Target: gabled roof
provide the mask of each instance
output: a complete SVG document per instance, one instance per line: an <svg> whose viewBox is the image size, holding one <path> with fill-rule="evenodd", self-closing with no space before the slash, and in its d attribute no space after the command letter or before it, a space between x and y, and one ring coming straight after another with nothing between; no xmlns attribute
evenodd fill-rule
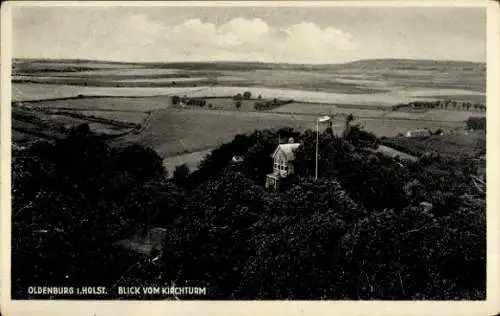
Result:
<svg viewBox="0 0 500 316"><path fill-rule="evenodd" d="M287 161L291 161L295 159L294 152L292 152L300 146L300 143L288 143L286 144L282 144L278 145L272 156L275 157L275 155L279 152L283 152L287 160Z"/></svg>
<svg viewBox="0 0 500 316"><path fill-rule="evenodd" d="M409 130L406 132L411 133L429 133L431 132L427 129L417 129L415 130Z"/></svg>

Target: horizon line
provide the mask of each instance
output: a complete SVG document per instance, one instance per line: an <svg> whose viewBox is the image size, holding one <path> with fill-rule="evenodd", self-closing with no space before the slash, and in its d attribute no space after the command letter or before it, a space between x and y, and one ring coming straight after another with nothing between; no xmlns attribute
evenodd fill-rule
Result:
<svg viewBox="0 0 500 316"><path fill-rule="evenodd" d="M204 60L182 61L161 61L157 60L147 61L125 61L101 59L83 58L75 58L31 57L16 57L12 56L11 60L13 61L17 60L46 61L76 61L102 63L125 64L168 64L203 63L207 64L212 63L212 64L219 63L237 63L241 64L286 65L320 66L329 65L343 65L357 62L370 61L393 61L397 60L404 61L419 61L436 62L440 63L447 62L465 63L482 64L486 65L487 61L462 60L456 59L442 59L420 58L413 58L409 57L403 58L394 57L376 58L366 58L336 63L331 62L329 63L314 63L294 62L264 61L252 60L254 61L236 60Z"/></svg>

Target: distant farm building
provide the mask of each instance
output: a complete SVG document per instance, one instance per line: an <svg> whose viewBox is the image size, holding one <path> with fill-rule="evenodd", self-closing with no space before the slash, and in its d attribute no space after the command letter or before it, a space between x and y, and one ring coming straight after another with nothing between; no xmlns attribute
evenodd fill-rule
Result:
<svg viewBox="0 0 500 316"><path fill-rule="evenodd" d="M292 137L287 144L279 144L274 152L272 156L273 160L273 172L267 175L266 180L266 187L276 189L279 187L280 180L285 178L290 175L294 174L294 166L293 162L295 158L294 152L299 146L300 148L300 143L295 143Z"/></svg>
<svg viewBox="0 0 500 316"><path fill-rule="evenodd" d="M429 130L425 129L419 129L417 130L411 130L406 132L405 136L410 138L413 137L421 137L430 136L430 134Z"/></svg>
<svg viewBox="0 0 500 316"><path fill-rule="evenodd" d="M242 163L243 161L243 157L239 156L233 156L232 159L232 163L238 164L236 163Z"/></svg>

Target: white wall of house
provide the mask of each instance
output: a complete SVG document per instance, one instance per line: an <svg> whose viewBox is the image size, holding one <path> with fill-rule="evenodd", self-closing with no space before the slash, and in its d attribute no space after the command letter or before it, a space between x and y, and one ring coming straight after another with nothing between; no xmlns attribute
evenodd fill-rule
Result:
<svg viewBox="0 0 500 316"><path fill-rule="evenodd" d="M285 177L290 174L294 173L293 167L293 163L292 163L288 161L283 153L278 152L274 157L274 163L273 170L274 168L274 173L278 174L283 177Z"/></svg>

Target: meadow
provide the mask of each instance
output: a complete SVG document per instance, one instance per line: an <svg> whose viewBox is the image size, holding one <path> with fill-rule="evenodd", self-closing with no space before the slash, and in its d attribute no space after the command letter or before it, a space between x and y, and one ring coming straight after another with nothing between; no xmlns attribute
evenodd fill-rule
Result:
<svg viewBox="0 0 500 316"><path fill-rule="evenodd" d="M386 112L390 111L390 107L383 106L380 108L376 108L373 106L367 109L356 106L342 106L338 104L312 103L304 102L295 102L288 104L284 105L270 111L277 113L309 114L328 115L332 116L339 115L341 116L351 114L358 117L364 116L375 117L379 117L384 116Z"/></svg>
<svg viewBox="0 0 500 316"><path fill-rule="evenodd" d="M458 157L463 155L474 156L481 154L481 148L478 144L486 142L486 134L482 131L475 131L473 132L456 132L452 134L448 134L443 136L435 135L423 138L412 138L400 137L390 138L383 140L383 144L393 147L413 155L418 156L428 152L436 152L442 155L452 157Z"/></svg>
<svg viewBox="0 0 500 316"><path fill-rule="evenodd" d="M400 134L404 134L409 130L423 129L427 128L433 132L439 129L449 131L463 128L465 126L464 122L426 120L410 119L393 119L359 118L354 123L354 124L358 123L365 129L375 134L380 137L384 136L389 137L393 137Z"/></svg>
<svg viewBox="0 0 500 316"><path fill-rule="evenodd" d="M396 118L422 120L431 120L453 122L464 122L468 117L473 116L484 116L487 114L485 112L473 111L469 111L446 109L433 109L429 110L417 113L418 112L400 111L393 111L386 113L384 117L389 118Z"/></svg>
<svg viewBox="0 0 500 316"><path fill-rule="evenodd" d="M27 83L12 83L12 101L34 101L76 97L80 95L85 96L103 96L126 97L135 97L166 96L178 94L189 94L197 92L201 90L209 90L209 88L187 88L183 87L177 88L171 87L167 88L155 87L90 87L65 85L51 84Z"/></svg>
<svg viewBox="0 0 500 316"><path fill-rule="evenodd" d="M102 118L108 120L112 120L141 125L148 118L149 114L145 112L116 111L90 110L80 110L76 112L86 116Z"/></svg>
<svg viewBox="0 0 500 316"><path fill-rule="evenodd" d="M56 109L79 110L77 111L88 110L115 111L130 112L142 112L171 107L171 97L167 96L153 96L151 97L87 97L66 99L54 100L45 100L37 102L24 102L23 104L43 109Z"/></svg>
<svg viewBox="0 0 500 316"><path fill-rule="evenodd" d="M127 136L127 141L138 142L156 149L162 157L174 156L214 147L231 140L234 135L241 133L250 133L257 129L291 127L300 130L307 128L315 128L314 118L307 116L280 114L269 115L268 113L254 112L190 109L176 109L175 108L155 112L146 129L138 135Z"/></svg>
<svg viewBox="0 0 500 316"><path fill-rule="evenodd" d="M251 99L247 99L241 100L241 106L239 109L235 106L236 102L233 98L229 97L223 98L209 98L206 100L207 104L206 107L213 109L231 110L246 111L254 111L254 107L256 100Z"/></svg>

